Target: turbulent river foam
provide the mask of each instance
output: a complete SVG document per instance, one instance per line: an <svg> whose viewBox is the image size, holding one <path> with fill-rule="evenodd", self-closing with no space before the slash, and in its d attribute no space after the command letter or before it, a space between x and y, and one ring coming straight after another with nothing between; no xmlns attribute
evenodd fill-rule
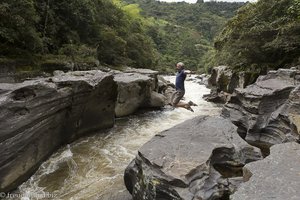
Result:
<svg viewBox="0 0 300 200"><path fill-rule="evenodd" d="M41 199L36 196L46 195L51 195L52 199L91 199L110 200L119 193L125 193L126 189L123 182L123 174L125 169L129 163L135 156L139 148L152 137L156 134L162 131L193 117L200 115L215 115L219 113L220 108L202 99L203 95L209 93L209 89L192 81L186 81L186 101L191 100L199 105L194 108L194 113L181 108L174 109L166 107L165 109L158 111L152 111L134 115L129 117L117 119L115 127L107 131L102 131L92 136L83 138L62 148L41 165L37 172L26 182L19 187L15 193L22 197L21 199ZM174 77L164 77L167 79L174 83Z"/></svg>

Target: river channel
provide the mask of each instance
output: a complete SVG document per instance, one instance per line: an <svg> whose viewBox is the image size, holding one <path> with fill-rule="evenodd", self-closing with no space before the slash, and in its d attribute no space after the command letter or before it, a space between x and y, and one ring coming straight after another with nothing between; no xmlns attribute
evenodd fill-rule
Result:
<svg viewBox="0 0 300 200"><path fill-rule="evenodd" d="M193 107L195 112L191 112L181 108L174 109L167 107L161 110L141 113L133 115L129 117L117 119L114 127L106 131L101 131L91 136L82 138L60 149L41 165L37 172L27 181L20 186L16 192L25 199L42 199L38 196L44 194L54 197L47 199L78 200L76 199L119 200L123 198L117 199L118 194L123 194L127 192L123 182L123 174L126 167L135 156L139 148L156 134L164 130L172 127L186 120L199 115L216 115L220 113L220 108L214 104L207 102L202 99L203 95L209 93L209 89L193 81L186 81L186 100L191 100L197 104L197 107ZM164 77L168 80L174 83L174 77Z"/></svg>

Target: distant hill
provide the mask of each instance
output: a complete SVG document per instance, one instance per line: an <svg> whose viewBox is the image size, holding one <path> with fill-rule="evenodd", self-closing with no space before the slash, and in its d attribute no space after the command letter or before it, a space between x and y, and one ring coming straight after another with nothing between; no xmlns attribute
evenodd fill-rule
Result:
<svg viewBox="0 0 300 200"><path fill-rule="evenodd" d="M237 9L244 5L244 3L213 2L207 2L199 1L195 4L190 4L183 2L173 3L169 3L152 0L124 0L129 4L138 4L141 9L141 15L147 18L153 18L154 22L148 30L149 36L153 39L160 54L159 65L161 69L166 69L180 60L186 63L188 67L194 70L202 70L208 53L212 50L213 39L222 29L227 20L234 16Z"/></svg>

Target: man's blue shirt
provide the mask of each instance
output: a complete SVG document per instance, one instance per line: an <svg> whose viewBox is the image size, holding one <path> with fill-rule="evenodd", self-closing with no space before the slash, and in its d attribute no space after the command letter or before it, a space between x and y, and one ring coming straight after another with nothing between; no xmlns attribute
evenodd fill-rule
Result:
<svg viewBox="0 0 300 200"><path fill-rule="evenodd" d="M186 75L183 69L181 70L179 70L176 75L176 83L175 81L176 90L180 90L185 91L184 82L186 78Z"/></svg>

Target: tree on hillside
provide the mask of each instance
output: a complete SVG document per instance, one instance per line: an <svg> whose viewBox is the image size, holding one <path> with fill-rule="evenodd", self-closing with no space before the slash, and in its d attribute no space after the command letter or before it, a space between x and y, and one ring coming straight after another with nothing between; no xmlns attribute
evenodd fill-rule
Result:
<svg viewBox="0 0 300 200"><path fill-rule="evenodd" d="M183 2L173 3L169 3L152 0L124 0L131 6L139 4L141 9L140 12L147 20L146 30L147 34L151 37L154 42L160 58L158 64L161 69L168 70L173 70L173 65L180 60L184 61L188 66L194 70L200 70L204 65L204 56L212 47L212 42L214 37L222 28L228 18L233 16L236 10L244 4L242 3L214 2L208 2L198 1L197 4L190 4Z"/></svg>
<svg viewBox="0 0 300 200"><path fill-rule="evenodd" d="M39 17L36 12L34 8L34 0L25 0L21 1L17 0L2 0L0 3L0 54L4 55L8 55L12 53L22 54L25 50L36 52L41 49L41 40L39 34L35 28L35 25L39 19Z"/></svg>
<svg viewBox="0 0 300 200"><path fill-rule="evenodd" d="M131 65L135 67L153 67L155 63L156 57L153 43L140 22L139 16L139 12L134 12L137 6L127 6L127 12L113 2L106 0L24 0L20 1L14 0L2 0L0 4L0 56L10 57L23 56L28 58L37 55L47 56L48 54L55 55L62 54L73 61L80 60L75 58L74 56L84 59L86 55L96 51L97 47L97 53L100 63L110 65Z"/></svg>
<svg viewBox="0 0 300 200"><path fill-rule="evenodd" d="M276 69L280 67L288 67L296 64L300 64L300 18L299 20L300 12L299 0L280 0L276 1L270 0L261 0L256 3L247 5L241 9L239 11L236 17L229 21L224 29L215 42L216 54L214 59L216 64L226 64L231 66L238 70L254 70L263 73L269 68Z"/></svg>

